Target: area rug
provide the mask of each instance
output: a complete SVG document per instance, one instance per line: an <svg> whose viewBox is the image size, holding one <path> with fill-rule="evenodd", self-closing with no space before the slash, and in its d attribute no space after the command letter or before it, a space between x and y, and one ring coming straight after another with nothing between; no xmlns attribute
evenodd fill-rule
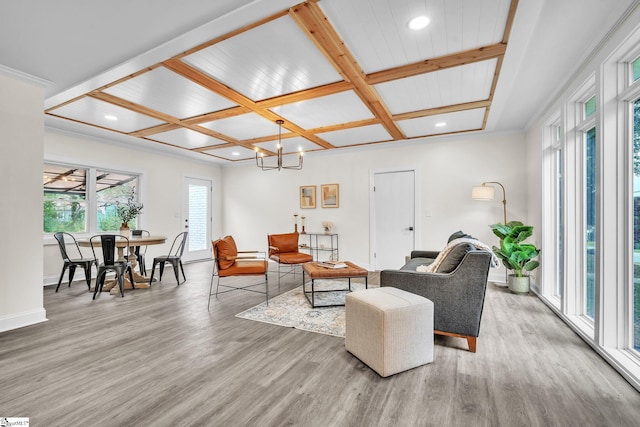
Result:
<svg viewBox="0 0 640 427"><path fill-rule="evenodd" d="M303 293L302 286L298 286L294 289L269 300L269 304L262 303L236 315L236 317L292 328L340 337L345 337L345 306L312 308ZM316 295L315 299L316 305L323 304L343 304L347 292L340 291L336 292L324 292ZM343 289L348 287L347 283L333 280L315 280L315 288L320 290ZM365 289L365 285L359 280L353 280L351 286L353 291ZM307 290L310 290L310 284L307 284Z"/></svg>

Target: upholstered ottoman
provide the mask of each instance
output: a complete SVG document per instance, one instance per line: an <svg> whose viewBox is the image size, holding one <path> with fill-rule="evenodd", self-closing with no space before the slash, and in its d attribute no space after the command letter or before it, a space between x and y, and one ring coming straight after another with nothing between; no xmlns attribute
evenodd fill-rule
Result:
<svg viewBox="0 0 640 427"><path fill-rule="evenodd" d="M346 327L345 346L347 350L383 377L385 377L432 362L433 358L434 339L433 335L434 311L433 303L424 297L392 287L382 287L353 292L346 295Z"/></svg>

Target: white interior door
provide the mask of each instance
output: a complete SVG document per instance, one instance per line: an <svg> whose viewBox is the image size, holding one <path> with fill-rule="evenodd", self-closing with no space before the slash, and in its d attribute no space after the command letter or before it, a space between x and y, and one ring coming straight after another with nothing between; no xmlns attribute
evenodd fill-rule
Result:
<svg viewBox="0 0 640 427"><path fill-rule="evenodd" d="M183 196L182 223L184 230L189 232L187 243L183 256L183 261L193 261L211 258L211 229L212 225L211 206L211 200L212 184L210 180L206 180L186 177L183 183Z"/></svg>
<svg viewBox="0 0 640 427"><path fill-rule="evenodd" d="M374 243L373 262L375 270L396 269L405 264L405 258L414 249L415 241L415 173L412 169L405 171L398 171L374 173L373 184L373 239Z"/></svg>

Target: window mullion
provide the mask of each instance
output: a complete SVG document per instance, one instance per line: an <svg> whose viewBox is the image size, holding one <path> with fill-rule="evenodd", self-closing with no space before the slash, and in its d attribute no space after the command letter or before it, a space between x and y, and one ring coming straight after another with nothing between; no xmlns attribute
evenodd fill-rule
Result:
<svg viewBox="0 0 640 427"><path fill-rule="evenodd" d="M89 170L87 182L88 214L88 228L89 234L93 235L97 233L97 217L96 212L97 212L96 189L96 168L90 168Z"/></svg>

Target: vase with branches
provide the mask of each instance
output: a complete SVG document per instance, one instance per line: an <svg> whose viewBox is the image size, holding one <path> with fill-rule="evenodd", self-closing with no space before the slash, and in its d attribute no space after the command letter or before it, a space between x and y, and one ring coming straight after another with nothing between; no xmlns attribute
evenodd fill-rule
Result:
<svg viewBox="0 0 640 427"><path fill-rule="evenodd" d="M116 202L116 211L118 216L122 222L121 230L129 230L129 223L134 220L142 213L143 205L135 200L135 187L132 187L131 190L127 196L127 201L123 203Z"/></svg>

